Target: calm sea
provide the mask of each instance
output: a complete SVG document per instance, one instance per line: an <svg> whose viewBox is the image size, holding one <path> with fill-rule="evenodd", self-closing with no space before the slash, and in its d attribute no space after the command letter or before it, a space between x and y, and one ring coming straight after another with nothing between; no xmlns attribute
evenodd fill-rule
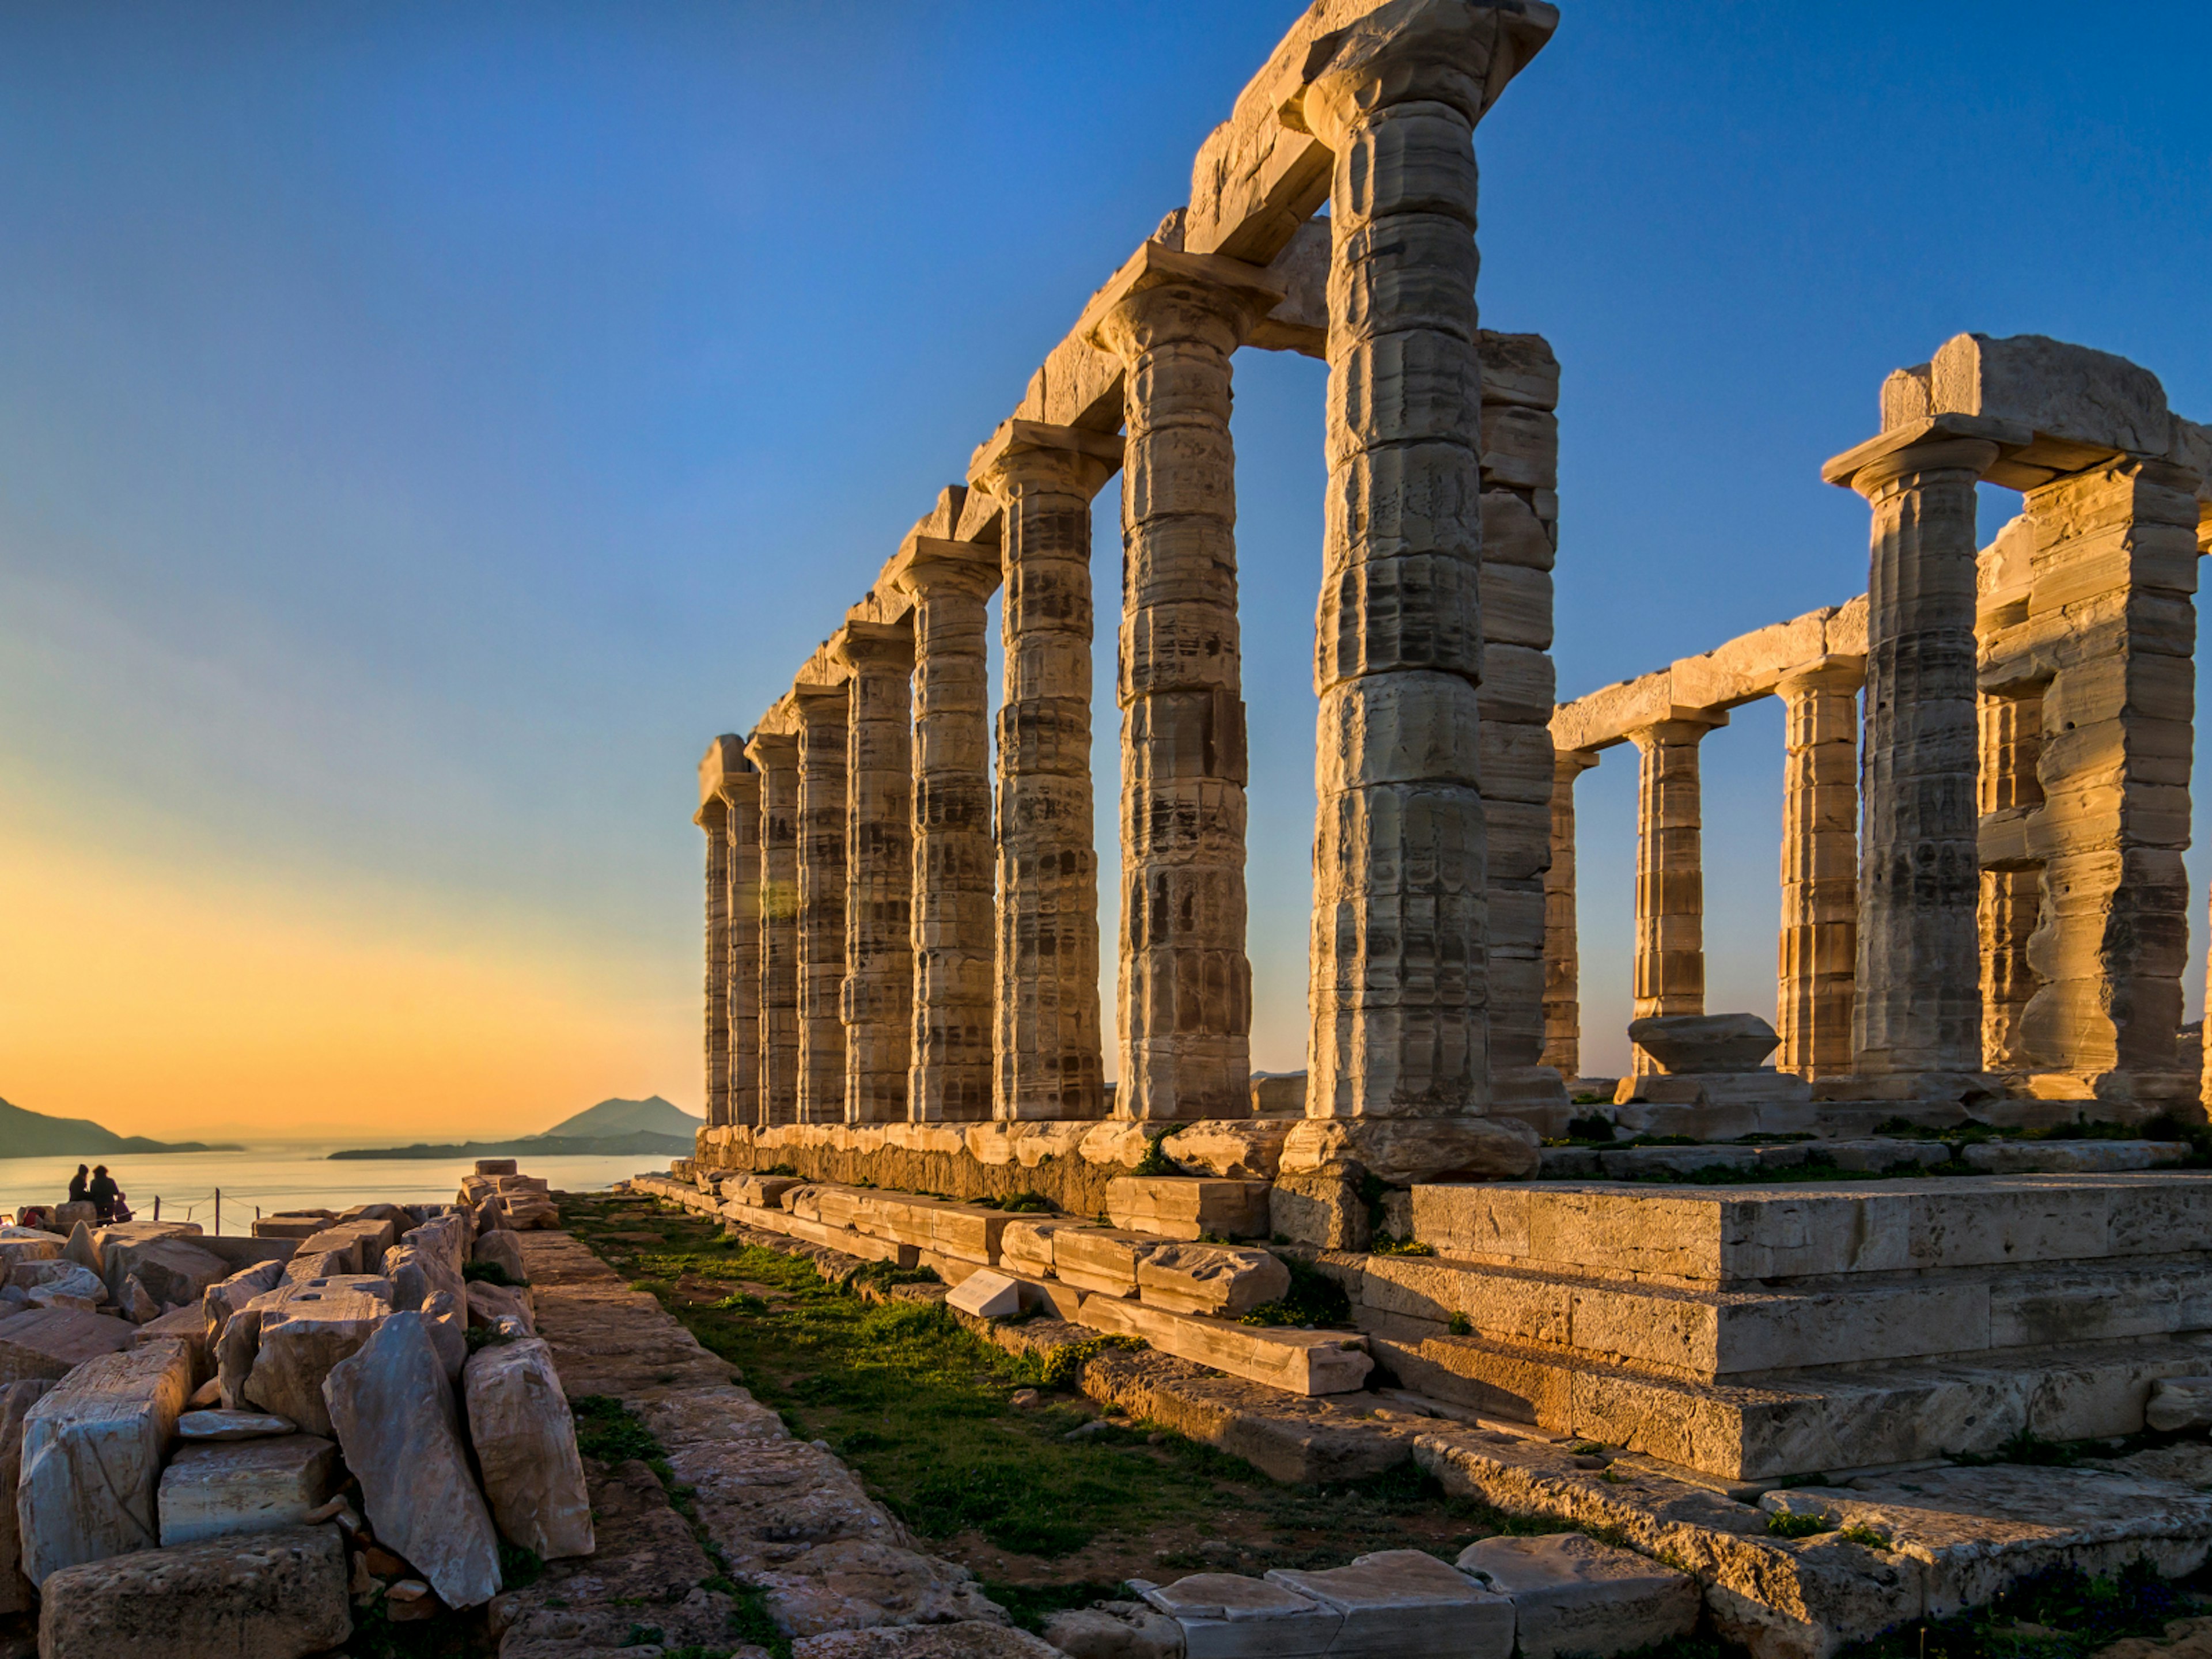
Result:
<svg viewBox="0 0 2212 1659"><path fill-rule="evenodd" d="M354 1204L377 1201L411 1203L453 1201L461 1177L473 1169L473 1159L328 1161L343 1143L303 1144L250 1146L243 1152L149 1155L112 1154L106 1160L138 1218L153 1218L158 1197L161 1218L195 1220L207 1231L216 1232L216 1192L221 1190L221 1232L246 1235L257 1214L300 1208L343 1209ZM637 1154L617 1157L543 1157L520 1160L521 1171L546 1178L556 1189L579 1191L605 1188L621 1178L653 1169L665 1173L666 1160ZM22 1205L61 1203L79 1158L0 1158L0 1212L10 1216Z"/></svg>

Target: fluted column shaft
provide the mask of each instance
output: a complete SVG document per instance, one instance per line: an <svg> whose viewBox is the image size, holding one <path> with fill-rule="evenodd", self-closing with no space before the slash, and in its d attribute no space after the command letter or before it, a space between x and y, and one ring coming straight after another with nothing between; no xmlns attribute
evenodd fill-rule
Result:
<svg viewBox="0 0 2212 1659"><path fill-rule="evenodd" d="M1579 1048L1579 976L1577 879L1575 785L1583 772L1598 764L1599 756L1589 750L1568 750L1555 752L1551 802L1551 861L1544 878L1545 912L1544 1001L1545 1042L1540 1064L1557 1069L1564 1079L1581 1075Z"/></svg>
<svg viewBox="0 0 2212 1659"><path fill-rule="evenodd" d="M827 1125L844 1122L845 1045L842 1009L846 941L848 692L844 685L799 689L793 694L799 710L799 1020L797 1121Z"/></svg>
<svg viewBox="0 0 2212 1659"><path fill-rule="evenodd" d="M1230 430L1232 356L1252 314L1246 297L1199 281L1167 279L1121 299L1102 323L1100 337L1124 362L1127 445L1122 494L1124 568L1118 681L1122 723L1117 1116L1144 1121L1249 1116L1251 976L1246 950L1246 754L1235 532L1235 460Z"/></svg>
<svg viewBox="0 0 2212 1659"><path fill-rule="evenodd" d="M720 799L702 803L694 817L705 836L704 1094L707 1124L717 1127L729 1121L729 922L730 844L727 834L727 807Z"/></svg>
<svg viewBox="0 0 2212 1659"><path fill-rule="evenodd" d="M945 542L911 558L900 580L915 599L912 908L913 1008L908 1113L915 1122L981 1121L991 1118L995 939L994 850L988 769L989 704L986 651L987 599L1000 580L996 552Z"/></svg>
<svg viewBox="0 0 2212 1659"><path fill-rule="evenodd" d="M857 1124L907 1121L914 990L911 684L915 652L909 627L846 625L835 650L849 671L845 967L841 1006L844 1033L846 1120Z"/></svg>
<svg viewBox="0 0 2212 1659"><path fill-rule="evenodd" d="M1091 770L1093 611L1090 574L1091 497L1112 466L1076 447L1009 447L974 480L1002 501L1002 629L1005 683L998 728L998 915L994 1009L994 1116L1005 1120L1088 1119L1105 1114L1098 977L1097 881Z"/></svg>
<svg viewBox="0 0 2212 1659"><path fill-rule="evenodd" d="M799 1027L799 744L796 737L784 732L754 735L745 750L759 775L760 839L759 936L760 978L758 1127L773 1127L798 1122Z"/></svg>
<svg viewBox="0 0 2212 1659"><path fill-rule="evenodd" d="M1823 666L1783 678L1778 689L1785 706L1786 736L1778 969L1777 1068L1811 1079L1850 1072L1857 931L1857 693L1863 671L1854 663Z"/></svg>
<svg viewBox="0 0 2212 1659"><path fill-rule="evenodd" d="M1976 484L1996 451L1984 441L1948 439L1904 448L1860 471L1851 482L1872 506L1857 974L1854 1021L1855 1069L1873 1075L1980 1070L1980 1004L1977 916L1979 877L1976 796Z"/></svg>
<svg viewBox="0 0 2212 1659"><path fill-rule="evenodd" d="M1712 726L1709 721L1676 718L1629 733L1640 754L1632 1018L1705 1013L1701 816L1700 742ZM1632 1068L1639 1076L1657 1068L1640 1046L1632 1051Z"/></svg>
<svg viewBox="0 0 2212 1659"><path fill-rule="evenodd" d="M1355 41L1305 89L1304 119L1333 152L1324 574L1317 618L1316 684L1319 697L1308 1115L1317 1117L1427 1117L1482 1112L1488 1101L1486 854L1477 690L1481 668L1479 362L1476 348L1476 169L1471 133L1482 99L1452 46L1425 38L1376 53Z"/></svg>
<svg viewBox="0 0 2212 1659"><path fill-rule="evenodd" d="M726 954L727 1103L721 1124L756 1124L759 1119L762 999L760 966L762 888L760 779L756 772L733 773L725 780L726 838L728 849Z"/></svg>
<svg viewBox="0 0 2212 1659"><path fill-rule="evenodd" d="M1981 966L1983 1066L1991 1070L2029 1069L2033 1063L2023 1038L2022 1018L2039 982L2029 959L2029 943L2039 924L2044 872L2040 862L2008 864L1981 870L1978 914ZM2023 696L1983 696L1978 699L1979 756L1977 803L1981 815L2016 811L2040 805L2045 798L2036 773L2040 750L2042 698L2039 694Z"/></svg>

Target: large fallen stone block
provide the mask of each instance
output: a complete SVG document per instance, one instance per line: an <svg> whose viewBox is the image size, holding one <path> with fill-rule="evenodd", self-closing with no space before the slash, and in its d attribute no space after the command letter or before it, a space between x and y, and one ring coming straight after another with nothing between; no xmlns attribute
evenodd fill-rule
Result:
<svg viewBox="0 0 2212 1659"><path fill-rule="evenodd" d="M1205 1237L1266 1237L1268 1231L1266 1182L1191 1176L1123 1176L1108 1183L1108 1213L1116 1228L1188 1241Z"/></svg>
<svg viewBox="0 0 2212 1659"><path fill-rule="evenodd" d="M155 1241L119 1253L125 1264L119 1277L114 1273L118 1252L108 1252L107 1266L112 1290L119 1290L124 1283L134 1279L143 1285L154 1302L162 1307L197 1304L209 1287L227 1279L232 1272L228 1261L183 1237Z"/></svg>
<svg viewBox="0 0 2212 1659"><path fill-rule="evenodd" d="M1577 1531L1536 1537L1499 1536L1480 1540L1460 1553L1456 1565L1512 1601L1522 1659L1559 1659L1583 1655L1602 1659L1692 1633L1698 1620L1701 1597L1697 1582L1687 1575L1626 1549L1604 1544Z"/></svg>
<svg viewBox="0 0 2212 1659"><path fill-rule="evenodd" d="M2199 1430L2212 1426L2212 1376L2167 1377L2153 1382L2145 1413L2146 1427L2161 1432Z"/></svg>
<svg viewBox="0 0 2212 1659"><path fill-rule="evenodd" d="M483 1348L467 1360L463 1376L470 1439L481 1470L485 1497L499 1530L510 1540L548 1559L592 1554L594 1547L591 1509L570 1410L547 1343L535 1339Z"/></svg>
<svg viewBox="0 0 2212 1659"><path fill-rule="evenodd" d="M162 1458L191 1388L189 1357L182 1342L170 1340L89 1359L33 1404L26 1416L21 1467L16 1492L24 1573L42 1588L48 1575L66 1567L155 1547L158 1540L157 1488Z"/></svg>
<svg viewBox="0 0 2212 1659"><path fill-rule="evenodd" d="M204 1317L199 1307L179 1306L137 1327L132 1340L133 1346L169 1338L185 1342L191 1359L193 1384L195 1388L212 1376L212 1355L207 1339Z"/></svg>
<svg viewBox="0 0 2212 1659"><path fill-rule="evenodd" d="M205 1322L210 1352L213 1352L231 1316L247 1305L254 1298L276 1288L283 1281L286 1267L285 1259L272 1259L245 1267L208 1286L201 1297L201 1308Z"/></svg>
<svg viewBox="0 0 2212 1659"><path fill-rule="evenodd" d="M292 1435L297 1432L297 1425L273 1413L237 1411L209 1407L187 1410L178 1419L176 1432L183 1441L227 1442L269 1438Z"/></svg>
<svg viewBox="0 0 2212 1659"><path fill-rule="evenodd" d="M10 1226L0 1229L0 1268L10 1268L22 1263L62 1258L66 1241L63 1236L40 1229ZM6 1281L7 1274L0 1271L0 1282Z"/></svg>
<svg viewBox="0 0 2212 1659"><path fill-rule="evenodd" d="M1101 1601L1088 1608L1066 1609L1046 1617L1042 1631L1047 1643L1071 1659L1184 1659L1185 1644L1182 1630L1175 1621L1140 1601Z"/></svg>
<svg viewBox="0 0 2212 1659"><path fill-rule="evenodd" d="M1152 1251L1136 1262L1139 1294L1144 1303L1182 1313L1237 1318L1287 1293L1291 1282L1288 1269L1274 1255L1263 1249L1208 1244L1172 1243Z"/></svg>
<svg viewBox="0 0 2212 1659"><path fill-rule="evenodd" d="M162 1659L298 1659L336 1647L352 1635L345 1550L337 1528L319 1525L167 1548L155 1548L59 1571L47 1582L38 1634L40 1659L113 1659L125 1655L161 1655Z"/></svg>
<svg viewBox="0 0 2212 1659"><path fill-rule="evenodd" d="M1109 1297L1128 1297L1137 1294L1137 1266L1143 1258L1164 1246L1164 1241L1154 1235L1104 1228L1063 1226L1051 1235L1054 1274L1083 1291Z"/></svg>
<svg viewBox="0 0 2212 1659"><path fill-rule="evenodd" d="M1194 1574L1163 1587L1133 1580L1131 1584L1147 1603L1180 1626L1185 1636L1187 1659L1299 1659L1328 1653L1345 1621L1341 1611L1279 1583L1226 1573Z"/></svg>
<svg viewBox="0 0 2212 1659"><path fill-rule="evenodd" d="M475 1281L466 1285L468 1323L471 1326L493 1325L504 1317L519 1320L527 1332L535 1334L533 1301L528 1290L498 1286L484 1281Z"/></svg>
<svg viewBox="0 0 2212 1659"><path fill-rule="evenodd" d="M1008 1269L1038 1277L1054 1273L1054 1237L1063 1230L1071 1230L1087 1224L1056 1218L1024 1218L1011 1220L1000 1237L1000 1265Z"/></svg>
<svg viewBox="0 0 2212 1659"><path fill-rule="evenodd" d="M516 1282L526 1282L528 1278L518 1236L511 1231L502 1230L486 1235L477 1240L472 1257L477 1262L495 1264Z"/></svg>
<svg viewBox="0 0 2212 1659"><path fill-rule="evenodd" d="M15 1496L20 1474L25 1419L32 1407L52 1385L45 1380L26 1380L0 1385L0 1615L23 1613L33 1606L34 1587L21 1572L21 1533Z"/></svg>
<svg viewBox="0 0 2212 1659"><path fill-rule="evenodd" d="M255 1219L251 1235L256 1238L303 1241L323 1231L337 1217L329 1212L284 1212Z"/></svg>
<svg viewBox="0 0 2212 1659"><path fill-rule="evenodd" d="M1331 1656L1371 1656L1371 1659L1509 1659L1514 1648L1514 1604L1422 1551L1403 1548L1358 1557L1345 1567L1316 1571L1275 1570L1267 1575L1268 1581L1291 1589L1341 1614L1342 1625L1328 1650Z"/></svg>
<svg viewBox="0 0 2212 1659"><path fill-rule="evenodd" d="M157 1493L161 1541L165 1547L222 1535L264 1532L301 1524L330 1498L337 1457L337 1446L320 1437L293 1433L276 1437L183 1443L163 1472Z"/></svg>
<svg viewBox="0 0 2212 1659"><path fill-rule="evenodd" d="M38 1378L57 1381L88 1359L130 1346L137 1329L125 1321L76 1309L24 1309L0 1319L0 1383Z"/></svg>
<svg viewBox="0 0 2212 1659"><path fill-rule="evenodd" d="M108 1299L107 1286L97 1273L76 1262L60 1257L21 1263L9 1269L9 1286L27 1291L33 1305L88 1311Z"/></svg>
<svg viewBox="0 0 2212 1659"><path fill-rule="evenodd" d="M1158 1351L1296 1395L1312 1395L1350 1392L1361 1388L1374 1363L1365 1350L1365 1339L1355 1334L1248 1326L1227 1321L1181 1314L1109 1296L1085 1296L1082 1304L1080 1323L1104 1333L1139 1337Z"/></svg>
<svg viewBox="0 0 2212 1659"><path fill-rule="evenodd" d="M262 1301L255 1356L242 1392L246 1401L295 1421L307 1433L328 1436L333 1424L324 1400L324 1383L334 1367L361 1347L379 1323L392 1313L389 1282L382 1279L356 1274L298 1282Z"/></svg>
<svg viewBox="0 0 2212 1659"><path fill-rule="evenodd" d="M404 1558L451 1607L480 1606L501 1589L494 1522L472 1476L453 1389L419 1312L388 1315L355 1352L331 1369L323 1389L346 1465L360 1482L368 1518L380 1543Z"/></svg>

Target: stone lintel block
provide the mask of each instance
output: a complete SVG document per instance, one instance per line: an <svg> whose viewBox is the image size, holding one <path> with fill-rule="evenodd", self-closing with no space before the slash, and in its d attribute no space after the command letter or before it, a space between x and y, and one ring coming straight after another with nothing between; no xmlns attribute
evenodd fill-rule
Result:
<svg viewBox="0 0 2212 1659"><path fill-rule="evenodd" d="M1182 1314L1112 1296L1085 1296L1079 1322L1106 1333L1139 1337L1160 1352L1291 1393L1308 1396L1351 1392L1360 1389L1373 1364L1365 1350L1366 1338L1355 1334L1253 1327L1226 1320Z"/></svg>
<svg viewBox="0 0 2212 1659"><path fill-rule="evenodd" d="M1964 332L1939 347L1930 364L1930 411L2001 420L2027 428L2039 435L2065 439L2099 450L2163 456L2172 442L2171 421L2163 390L2155 374L2114 355L2034 335L2000 337Z"/></svg>
<svg viewBox="0 0 2212 1659"><path fill-rule="evenodd" d="M1151 1177L1126 1176L1115 1178L1108 1185L1108 1210L1115 1226L1132 1232L1178 1239L1267 1237L1267 1182L1190 1176Z"/></svg>

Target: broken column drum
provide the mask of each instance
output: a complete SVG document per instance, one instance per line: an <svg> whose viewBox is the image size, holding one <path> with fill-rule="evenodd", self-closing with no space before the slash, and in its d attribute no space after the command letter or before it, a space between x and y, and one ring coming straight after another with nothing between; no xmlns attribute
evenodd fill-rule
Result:
<svg viewBox="0 0 2212 1659"><path fill-rule="evenodd" d="M844 974L840 1000L844 1036L846 1121L860 1124L907 1121L914 981L911 696L915 648L908 626L848 623L835 643L834 656L851 671L849 695Z"/></svg>
<svg viewBox="0 0 2212 1659"><path fill-rule="evenodd" d="M760 975L758 1126L769 1127L799 1122L799 745L796 738L786 733L758 732L750 741L747 752L759 775L760 828L759 972Z"/></svg>
<svg viewBox="0 0 2212 1659"><path fill-rule="evenodd" d="M1100 323L1098 338L1123 362L1127 432L1122 494L1124 571L1118 682L1122 715L1119 1076L1115 1115L1148 1121L1248 1115L1252 977L1245 951L1246 753L1235 537L1235 459L1231 438L1231 356L1253 320L1282 297L1258 269L1147 248L1148 268Z"/></svg>
<svg viewBox="0 0 2212 1659"><path fill-rule="evenodd" d="M1090 766L1093 617L1090 572L1091 498L1119 463L1119 437L1016 421L972 480L1002 501L1002 626L1004 684L998 734L998 908L994 1012L994 1117L1004 1120L1097 1118L1105 1113L1098 972L1097 878Z"/></svg>
<svg viewBox="0 0 2212 1659"><path fill-rule="evenodd" d="M1976 789L1976 485L1997 451L1983 440L1947 438L1903 447L1860 470L1850 482L1873 507L1865 687L1864 834L1859 858L1858 951L1854 1021L1856 1070L1865 1074L1972 1073L1980 1070L1978 910L1979 877Z"/></svg>
<svg viewBox="0 0 2212 1659"><path fill-rule="evenodd" d="M918 537L896 579L912 597L915 647L912 805L912 1010L908 1107L911 1121L927 1122L983 1121L992 1116L992 1018L994 988L994 842L988 765L989 714L986 650L987 600L1000 580L995 549Z"/></svg>
<svg viewBox="0 0 2212 1659"><path fill-rule="evenodd" d="M1437 8L1397 37L1352 31L1304 91L1300 118L1332 151L1324 574L1316 626L1317 756L1308 1114L1316 1117L1419 1117L1482 1111L1488 1099L1486 866L1477 687L1481 676L1480 375L1476 350L1476 167L1472 143L1495 17Z"/></svg>

